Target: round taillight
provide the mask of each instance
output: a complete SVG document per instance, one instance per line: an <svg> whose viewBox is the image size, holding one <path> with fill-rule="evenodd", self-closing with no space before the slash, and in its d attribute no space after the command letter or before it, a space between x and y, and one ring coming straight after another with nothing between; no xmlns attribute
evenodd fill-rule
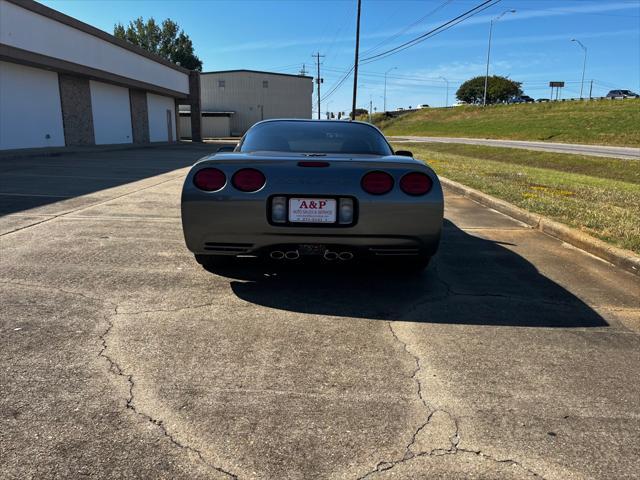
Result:
<svg viewBox="0 0 640 480"><path fill-rule="evenodd" d="M410 172L403 176L400 181L400 189L407 194L416 196L423 195L429 192L433 186L433 182L429 176L420 172Z"/></svg>
<svg viewBox="0 0 640 480"><path fill-rule="evenodd" d="M262 188L266 181L264 174L258 170L250 168L238 170L232 177L232 183L236 189L245 192L254 192Z"/></svg>
<svg viewBox="0 0 640 480"><path fill-rule="evenodd" d="M196 187L205 191L216 191L221 189L226 184L226 176L221 170L214 168L202 168L193 176L193 181Z"/></svg>
<svg viewBox="0 0 640 480"><path fill-rule="evenodd" d="M386 172L378 171L368 172L362 179L361 184L363 189L368 193L376 195L379 195L387 193L393 188L394 181L392 176Z"/></svg>

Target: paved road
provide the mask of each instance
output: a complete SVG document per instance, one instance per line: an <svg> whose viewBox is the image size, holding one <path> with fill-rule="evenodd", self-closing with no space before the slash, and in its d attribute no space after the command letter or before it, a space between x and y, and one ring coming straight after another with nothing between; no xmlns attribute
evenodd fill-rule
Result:
<svg viewBox="0 0 640 480"><path fill-rule="evenodd" d="M533 150L584 155L627 159L632 160L640 160L640 148L572 144L545 142L505 140L446 137L399 136L387 137L392 141L397 143L408 142L462 143L460 144L482 145Z"/></svg>
<svg viewBox="0 0 640 480"><path fill-rule="evenodd" d="M0 478L311 479L521 478L584 479L638 478L640 465L640 285L638 278L461 197L447 193L446 226L440 255L424 274L414 279L377 272L246 266L213 274L198 267L184 247L179 218L179 194L186 167L203 152L194 146L15 160L1 163L0 274Z"/></svg>

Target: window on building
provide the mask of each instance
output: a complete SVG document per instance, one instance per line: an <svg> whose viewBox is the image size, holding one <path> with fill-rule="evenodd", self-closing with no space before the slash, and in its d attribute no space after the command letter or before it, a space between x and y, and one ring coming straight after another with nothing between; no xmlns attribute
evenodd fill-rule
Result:
<svg viewBox="0 0 640 480"><path fill-rule="evenodd" d="M262 82L263 88L268 88L269 86L269 82L266 80L265 80Z"/></svg>
<svg viewBox="0 0 640 480"><path fill-rule="evenodd" d="M225 80L219 80L218 83L219 88L225 88Z"/></svg>

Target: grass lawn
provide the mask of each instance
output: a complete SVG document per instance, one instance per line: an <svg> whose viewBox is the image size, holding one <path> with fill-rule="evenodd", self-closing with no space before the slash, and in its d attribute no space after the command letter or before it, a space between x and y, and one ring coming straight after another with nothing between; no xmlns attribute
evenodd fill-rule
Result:
<svg viewBox="0 0 640 480"><path fill-rule="evenodd" d="M496 105L485 108L474 106L464 106L447 109L443 108L425 109L383 121L381 115L375 115L374 122L388 135L445 136L458 137L547 141L570 143L630 146L640 146L640 100L627 99L617 101L603 100L587 102L559 102L507 105Z"/></svg>
<svg viewBox="0 0 640 480"><path fill-rule="evenodd" d="M507 201L527 210L543 215L583 231L619 247L625 248L640 254L640 161L615 159L471 145L428 143L402 143L394 145L394 148L411 150L416 157L426 161L438 174Z"/></svg>

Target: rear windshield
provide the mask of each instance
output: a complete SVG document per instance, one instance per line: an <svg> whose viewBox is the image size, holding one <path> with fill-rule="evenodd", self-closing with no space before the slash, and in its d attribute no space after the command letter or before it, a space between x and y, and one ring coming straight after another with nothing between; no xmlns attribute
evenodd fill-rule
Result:
<svg viewBox="0 0 640 480"><path fill-rule="evenodd" d="M239 147L240 152L268 151L310 153L335 153L358 154L391 155L392 151L383 135L372 126L344 121L325 121L313 122L291 121L278 121L276 122L267 122L256 125L247 132Z"/></svg>

